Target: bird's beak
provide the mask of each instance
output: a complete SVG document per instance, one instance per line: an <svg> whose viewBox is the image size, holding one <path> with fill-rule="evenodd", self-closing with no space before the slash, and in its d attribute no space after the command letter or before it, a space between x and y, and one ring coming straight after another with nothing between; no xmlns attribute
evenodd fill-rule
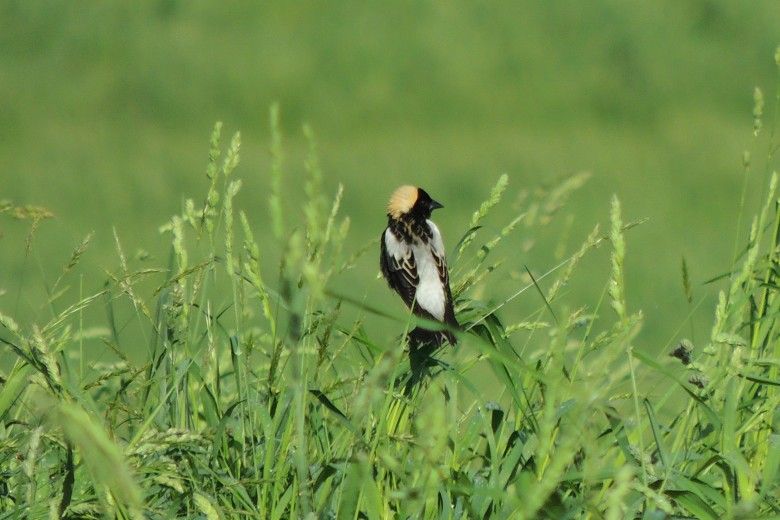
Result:
<svg viewBox="0 0 780 520"><path fill-rule="evenodd" d="M440 203L434 200L431 200L430 205L431 212L432 211L436 209L443 208L443 205Z"/></svg>

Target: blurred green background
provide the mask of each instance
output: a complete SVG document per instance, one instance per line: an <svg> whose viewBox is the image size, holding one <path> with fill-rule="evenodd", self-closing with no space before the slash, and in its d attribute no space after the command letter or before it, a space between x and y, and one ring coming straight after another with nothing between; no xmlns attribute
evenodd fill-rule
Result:
<svg viewBox="0 0 780 520"><path fill-rule="evenodd" d="M752 88L760 84L770 102L775 86L774 48L780 39L778 1L681 0L561 2L213 2L165 0L127 3L0 1L0 199L49 207L57 218L41 224L31 253L24 251L29 223L0 219L0 312L45 322L50 312L42 297L81 238L93 229L96 235L81 267L86 292L99 288L117 264L111 229L115 226L129 256L143 247L155 265L166 265L168 239L156 229L180 208L185 197L203 200L209 134L216 119L225 121L226 134L242 131L242 162L236 174L245 180L238 206L247 209L261 238L268 238L266 205L269 182L269 105L279 102L285 136L288 210L299 200L306 145L300 126L313 126L329 195L345 184L343 212L351 217L354 250L377 238L385 224L384 204L399 183L420 184L447 207L435 215L451 248L467 227L472 213L502 172L511 176L506 201L487 222L486 239L514 215L519 190L551 185L583 169L593 174L529 254L522 247L527 237L520 228L497 254L508 262L481 296L498 300L522 283L501 281L522 272L523 263L538 273L557 263L556 248L573 251L597 221L606 225L611 194L617 193L623 202L625 220L649 216L649 222L628 234L627 293L631 309L644 308L646 320L639 344L653 350L689 331L680 272L681 257L689 261L695 296L707 298L696 315L696 332L703 338L712 313L711 291L699 283L728 269L734 249L742 178L741 153L752 146ZM346 292L402 309L377 275L377 253L372 249L352 271L334 280ZM583 264L568 305L595 305L609 272L604 251ZM515 319L540 306L538 296L530 293L504 311ZM764 186L762 174L749 177L748 215ZM266 251L270 273L277 251Z"/></svg>

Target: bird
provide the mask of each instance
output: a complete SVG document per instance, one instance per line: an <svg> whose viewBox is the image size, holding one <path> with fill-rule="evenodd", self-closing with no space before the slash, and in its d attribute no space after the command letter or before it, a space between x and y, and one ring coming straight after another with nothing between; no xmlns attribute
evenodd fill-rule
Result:
<svg viewBox="0 0 780 520"><path fill-rule="evenodd" d="M388 223L380 238L380 265L381 271L390 288L396 292L417 317L440 322L448 326L447 330L432 331L419 326L409 333L410 353L423 350L428 353L447 343L456 346L457 340L451 329L458 329L459 325L455 316L443 241L442 236L437 226L431 219L432 212L444 206L433 199L424 189L409 185L405 185L396 189L391 196L387 206Z"/></svg>

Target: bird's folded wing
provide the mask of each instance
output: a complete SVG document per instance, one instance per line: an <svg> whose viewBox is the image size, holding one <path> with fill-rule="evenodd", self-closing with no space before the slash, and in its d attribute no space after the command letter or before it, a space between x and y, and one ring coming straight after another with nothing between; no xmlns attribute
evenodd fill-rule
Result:
<svg viewBox="0 0 780 520"><path fill-rule="evenodd" d="M395 290L402 298L408 307L412 307L419 279L416 263L411 246L397 239L390 229L386 229L381 238L381 253L380 264L383 274L391 288Z"/></svg>

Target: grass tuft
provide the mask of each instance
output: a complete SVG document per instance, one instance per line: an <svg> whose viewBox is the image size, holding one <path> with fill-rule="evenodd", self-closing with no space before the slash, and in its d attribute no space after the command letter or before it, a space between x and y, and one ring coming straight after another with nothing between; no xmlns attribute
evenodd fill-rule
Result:
<svg viewBox="0 0 780 520"><path fill-rule="evenodd" d="M204 199L186 199L181 211L160 228L171 244L169 258L154 267L126 255L117 230L114 236L118 266L106 273L94 273L102 288L91 293L83 288L90 278L74 269L88 250L91 234L78 245L50 290L51 317L27 324L0 312L0 340L13 357L0 389L0 518L356 518L754 518L780 515L780 361L780 207L776 200L777 176L769 171L766 201L756 212L746 246L736 257L716 307L710 337L697 346L679 337L671 356L650 354L633 344L643 313L629 311L625 282L628 232L640 221L625 223L619 199L611 198L609 234L601 235L598 225L556 265L513 278L501 270L500 246L523 234L511 250L529 248L588 175L581 173L517 198L516 213L486 238L482 227L509 190L507 175L501 176L485 202L475 211L452 256L453 286L463 338L458 348L439 351L430 376L414 384L401 336L412 320L335 290L339 275L376 243L356 247L349 237L350 218L340 215L345 186L330 197L311 128L302 130L310 146L300 165L305 173L299 207L282 202L286 176L278 105L271 108L270 241L259 242L239 201L240 133L223 149L221 123L211 134ZM607 241L612 244L609 272L592 302L578 301L565 291L586 256ZM504 324L502 310L534 287L542 298L527 298L531 314L514 324ZM689 306L693 304L693 282L683 259L683 288ZM377 332L379 319L395 325L398 336L386 338ZM757 93L754 131L759 132L764 98ZM545 292L541 285L554 274L556 278Z"/></svg>

